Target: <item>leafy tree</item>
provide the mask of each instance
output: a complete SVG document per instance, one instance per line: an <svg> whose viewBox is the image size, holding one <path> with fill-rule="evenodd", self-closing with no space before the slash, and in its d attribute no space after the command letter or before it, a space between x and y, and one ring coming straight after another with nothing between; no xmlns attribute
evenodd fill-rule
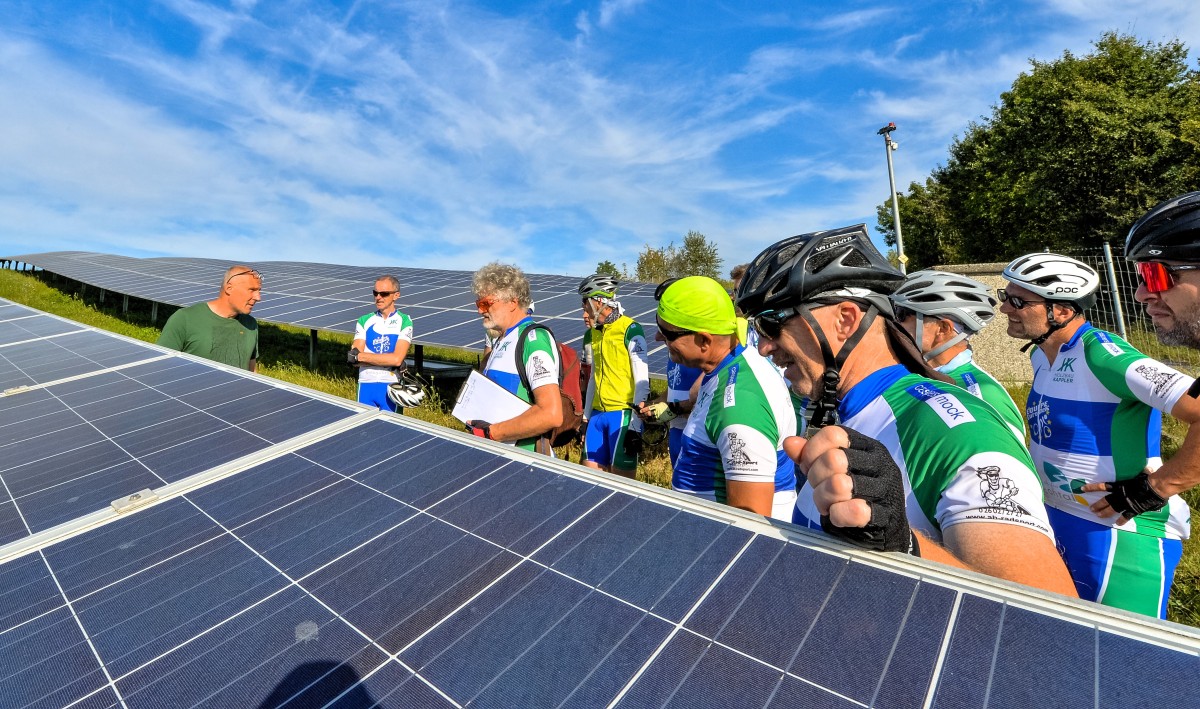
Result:
<svg viewBox="0 0 1200 709"><path fill-rule="evenodd" d="M619 278L624 276L623 272L610 260L605 260L597 264L595 273L604 274Z"/></svg>
<svg viewBox="0 0 1200 709"><path fill-rule="evenodd" d="M638 280L650 282L657 282L673 277L680 277L692 275L701 275L719 279L722 260L719 255L716 244L709 241L705 235L696 231L689 231L684 239L682 247L678 247L672 242L666 247L654 248L647 244L639 255L635 274Z"/></svg>
<svg viewBox="0 0 1200 709"><path fill-rule="evenodd" d="M1187 68L1187 49L1181 42L1141 43L1135 37L1108 33L1095 43L1095 52L1079 58L1069 52L1051 62L1031 61L1031 71L1020 75L985 120L970 125L965 135L952 144L946 165L937 167L923 185L914 183L899 204L910 268L962 261L1004 261L1018 254L1045 248L1066 249L1121 238L1135 219L1160 200L1194 188L1200 181L1200 74ZM880 226L888 243L895 243L889 213Z"/></svg>

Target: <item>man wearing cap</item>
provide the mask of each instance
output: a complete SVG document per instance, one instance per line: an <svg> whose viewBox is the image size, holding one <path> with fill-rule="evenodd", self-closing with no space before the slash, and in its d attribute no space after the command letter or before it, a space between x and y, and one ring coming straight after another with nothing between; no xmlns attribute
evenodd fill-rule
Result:
<svg viewBox="0 0 1200 709"><path fill-rule="evenodd" d="M157 342L161 346L195 355L241 369L256 371L258 352L258 329L256 319L250 315L251 310L260 301L263 281L261 273L251 267L241 264L232 266L225 271L220 292L215 299L183 308L172 314L165 324Z"/></svg>
<svg viewBox="0 0 1200 709"><path fill-rule="evenodd" d="M1014 259L1002 272L1008 282L1000 309L1009 319L1009 335L1030 341L1033 379L1025 411L1030 430L1030 452L1042 477L1049 518L1081 598L1147 615L1165 617L1174 571L1182 553L1182 540L1188 536L1190 512L1184 501L1176 496L1132 519L1101 516L1092 506L1104 503L1096 489L1143 490L1147 475L1161 467L1161 411L1192 425L1200 419L1200 403L1186 394L1194 379L1145 355L1117 335L1093 327L1084 313L1096 303L1100 281L1093 268L1067 256L1051 253L1034 253Z"/></svg>
<svg viewBox="0 0 1200 709"><path fill-rule="evenodd" d="M791 437L784 446L806 473L808 483L801 489L793 521L874 549L915 553L923 557L1070 596L1077 594L1057 549L1042 501L1042 490L1029 455L992 406L949 383L948 377L929 367L910 337L896 322L889 296L904 278L872 245L863 225L793 236L769 247L751 262L736 297L760 337L759 351L782 366L795 392L814 399L813 426L824 427L809 440ZM830 425L835 414L840 425Z"/></svg>
<svg viewBox="0 0 1200 709"><path fill-rule="evenodd" d="M667 283L659 295L656 339L665 343L671 360L703 372L696 403L682 431L682 445L673 470L672 489L790 522L796 497L794 465L783 450L783 439L796 433L796 420L786 383L762 356L738 343L735 306L721 285L711 278L694 276Z"/></svg>

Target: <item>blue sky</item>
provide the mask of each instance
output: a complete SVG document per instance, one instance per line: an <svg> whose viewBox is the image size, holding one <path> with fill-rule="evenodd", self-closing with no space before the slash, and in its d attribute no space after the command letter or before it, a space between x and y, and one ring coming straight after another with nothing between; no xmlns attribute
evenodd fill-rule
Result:
<svg viewBox="0 0 1200 709"><path fill-rule="evenodd" d="M360 0L353 2L0 0L0 255L57 250L92 250L138 256L173 255L473 269L494 258L537 272L584 274L604 259L632 265L643 245L663 246L696 229L718 244L727 269L787 235L865 221L874 229L875 206L889 194L880 126L895 121L897 186L922 178L945 157L952 138L986 113L1032 58L1051 60L1066 50L1085 54L1102 32L1113 29L1156 41L1180 38L1195 52L1200 43L1200 3L1156 0L1053 0L1046 2L733 2L642 0L507 2Z"/></svg>

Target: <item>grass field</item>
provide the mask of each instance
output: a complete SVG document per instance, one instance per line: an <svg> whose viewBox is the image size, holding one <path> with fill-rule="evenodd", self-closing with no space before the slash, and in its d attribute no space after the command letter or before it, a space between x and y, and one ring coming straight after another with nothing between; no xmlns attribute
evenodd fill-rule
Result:
<svg viewBox="0 0 1200 709"><path fill-rule="evenodd" d="M157 340L161 325L174 309L160 305L157 315L157 327L152 323L149 303L130 299L129 312L121 313L121 298L109 295L102 304L99 300L100 293L94 288L80 289L75 281L51 283L25 273L0 270L0 297L92 326L149 342ZM347 334L319 332L317 366L309 370L309 334L307 329L261 324L259 373L291 383L350 399L355 398L355 380L343 363L352 338ZM1196 543L1185 543L1183 558L1178 568L1169 608L1169 618L1175 622L1200 627L1200 550ZM461 425L447 413L446 402L455 393L434 379L429 395L421 407L404 411L406 415L449 428L457 428ZM671 470L665 441L648 447L638 471L638 480L665 487L669 486ZM1170 417L1164 417L1163 457L1170 458L1182 441L1187 428ZM426 347L425 359L474 363L477 356L466 351ZM555 450L560 459L580 461L580 446L573 445ZM1017 403L1023 403L1029 395L1029 385L1009 388ZM1200 487L1183 496L1194 507L1200 503ZM655 391L662 391L662 382L654 382Z"/></svg>

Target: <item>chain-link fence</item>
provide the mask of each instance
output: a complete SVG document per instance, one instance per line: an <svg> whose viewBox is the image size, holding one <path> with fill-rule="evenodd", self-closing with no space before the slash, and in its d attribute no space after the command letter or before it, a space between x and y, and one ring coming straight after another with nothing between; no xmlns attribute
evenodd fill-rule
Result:
<svg viewBox="0 0 1200 709"><path fill-rule="evenodd" d="M1105 246L1061 252L1094 267L1100 275L1101 287L1096 305L1086 313L1095 326L1120 335L1143 353L1195 376L1200 375L1200 351L1185 347L1167 346L1159 343L1150 319L1146 314L1144 306L1135 300L1134 295L1139 283L1137 275L1131 263L1123 258L1114 255L1109 247Z"/></svg>

